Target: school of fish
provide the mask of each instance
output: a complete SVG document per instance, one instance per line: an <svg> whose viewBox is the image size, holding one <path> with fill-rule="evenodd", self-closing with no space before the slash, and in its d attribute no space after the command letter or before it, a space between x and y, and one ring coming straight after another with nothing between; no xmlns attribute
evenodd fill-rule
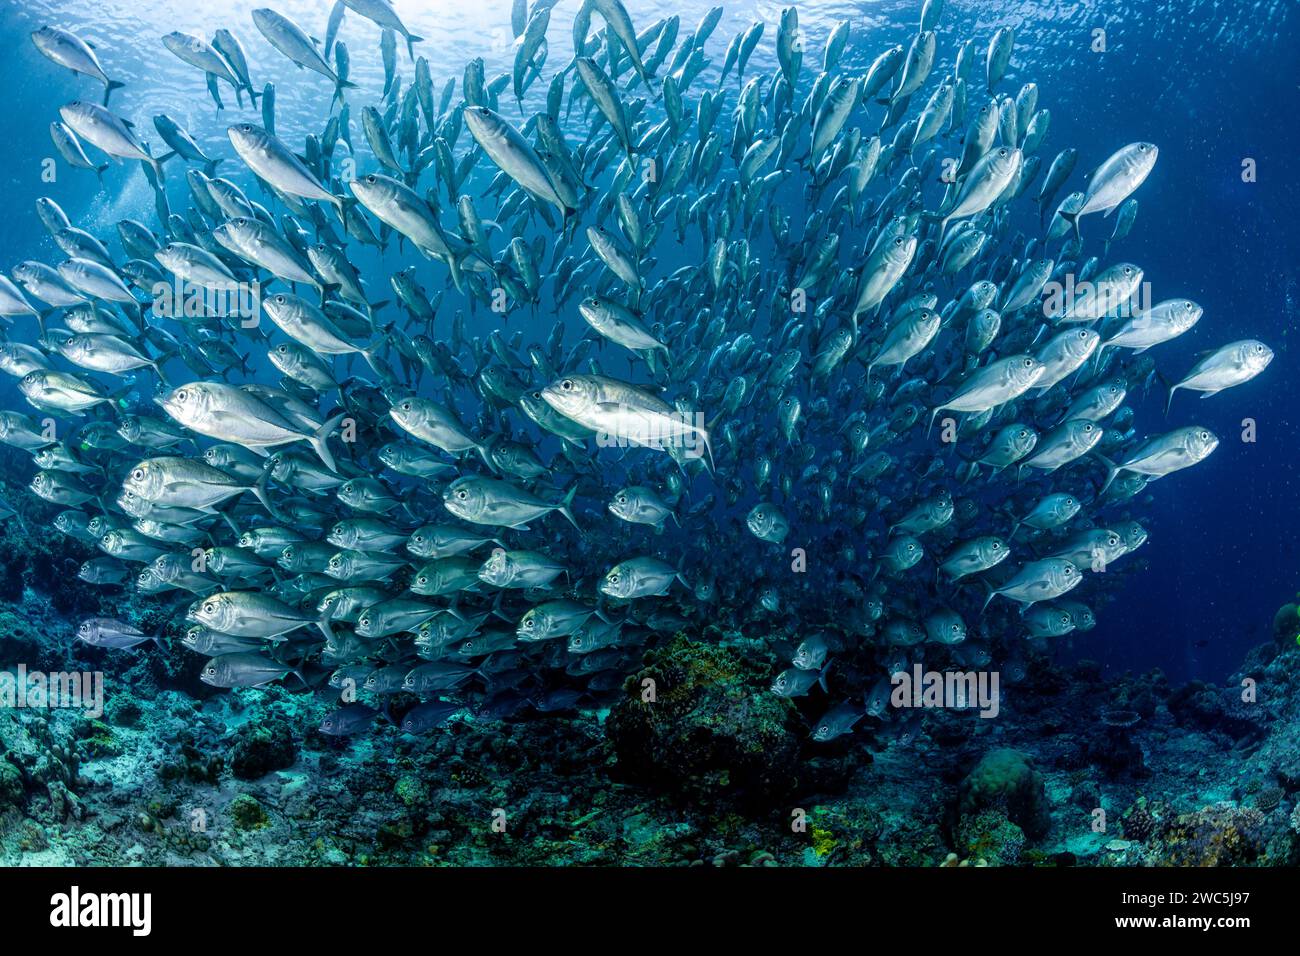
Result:
<svg viewBox="0 0 1300 956"><path fill-rule="evenodd" d="M131 120L112 110L114 55L55 25L31 34L44 57L86 78L86 98L63 105L49 130L64 164L102 177L110 162L137 164L153 191L156 221L120 220L113 238L82 230L48 197L35 210L66 259L22 262L0 277L1 363L32 409L0 412L0 440L32 455L31 492L50 503L51 527L98 550L79 576L172 606L207 684L229 689L284 682L340 701L320 729L342 737L387 724L419 735L466 711L484 719L608 706L654 642L711 624L765 638L787 662L771 692L802 699L816 742L849 734L865 715L888 721L889 674L912 666L1014 666L1014 644L1092 629L1112 575L1148 537L1133 513L1150 482L1205 460L1219 439L1195 421L1138 432L1129 398L1162 383L1175 392L1213 394L1258 376L1273 353L1254 339L1216 346L1180 378L1166 379L1146 352L1195 328L1203 310L1189 297L1143 301L1143 269L1110 254L1136 224L1137 192L1156 167L1156 144L1113 142L1100 116L1091 143L1047 152L1050 115L1034 82L1012 82L1015 29L965 39L944 33L942 0L926 0L911 40L876 52L865 72L840 68L846 48L870 42L853 21L840 22L817 53L805 50L795 6L728 39L714 37L721 6L693 25L673 16L639 26L622 0L580 0L567 63L548 57L551 2L513 2L511 61L434 77L451 50L428 51L388 0L339 0L324 23L298 23L268 7L205 38L177 32L160 39L225 114L223 149L206 148L170 116ZM286 56L320 102L314 131L277 130L274 84L255 84L250 63ZM385 70L384 93L367 103L338 30L349 13L370 23ZM119 650L163 641L119 620L89 618L75 637ZM776 45L771 75L748 69L759 44ZM528 113L525 96L544 89L544 111ZM941 43L954 66L936 71Z"/></svg>

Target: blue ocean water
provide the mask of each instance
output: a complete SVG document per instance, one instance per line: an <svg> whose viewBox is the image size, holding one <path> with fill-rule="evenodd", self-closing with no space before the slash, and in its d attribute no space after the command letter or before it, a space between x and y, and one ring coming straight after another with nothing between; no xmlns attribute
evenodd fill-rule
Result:
<svg viewBox="0 0 1300 956"><path fill-rule="evenodd" d="M1290 167L1300 148L1300 132L1276 119L1294 112L1300 56L1300 15L1289 2L1005 2L945 3L935 75L950 68L958 39L975 37L979 50L998 27L1015 25L1018 37L1005 89L1033 80L1053 117L1044 157L1069 144L1080 149L1080 170L1091 168L1123 144L1143 139L1160 145L1159 165L1139 193L1138 224L1116 253L1143 266L1156 299L1187 295L1205 307L1205 317L1193 332L1161 349L1160 365L1171 372L1189 367L1199 352L1238 338L1259 337L1278 355L1261 380L1207 402L1180 394L1173 418L1206 424L1223 439L1219 452L1194 469L1152 485L1142 512L1151 537L1141 554L1146 570L1125 576L1093 632L1074 641L1076 651L1116 669L1160 667L1173 677L1220 678L1237 665L1244 649L1266 637L1273 609L1297 591L1298 546L1289 526L1298 487L1292 464L1297 432L1290 339L1300 293L1294 266L1300 191ZM224 128L242 113L231 105L218 117L199 73L162 49L160 35L175 29L208 36L219 27L233 28L245 44L255 87L272 80L277 87L277 125L288 141L320 130L332 90L325 78L298 70L266 44L251 23L256 2L222 0L180 8L162 0L54 1L5 5L0 37L0 87L5 90L7 161L0 172L7 210L0 224L0 264L7 268L27 257L55 263L62 257L33 212L37 196L53 197L77 225L107 239L120 218L152 219L152 196L136 164L110 167L102 190L93 175L59 166L57 182L42 181L42 160L54 155L47 126L68 99L98 97L97 84L56 69L33 48L27 33L46 23L66 26L93 42L109 74L126 84L112 106L148 131L150 117L164 111L182 122L210 154L233 157ZM411 1L397 7L431 61L438 89L474 55L485 58L488 78L511 68L510 4L496 0L473 4ZM842 19L853 25L842 68L861 71L888 45L907 41L917 28L918 3L799 3L804 45L804 84L811 82L828 31ZM775 70L774 41L781 3L729 3L710 44L705 82L715 77L728 39L757 19L769 24L748 73ZM350 13L339 36L350 46L357 102L378 101L383 82L376 26ZM629 1L627 5L640 28L667 14L680 14L685 31L710 4ZM560 0L552 17L547 75L570 56L569 27L578 3ZM275 7L323 37L330 3L295 0ZM1155 394L1137 407L1140 432L1161 430L1163 395ZM700 261L699 247L681 247L674 262L661 244L661 271ZM545 311L534 319L518 312L510 322L534 321L543 340L553 319ZM0 406L24 407L11 382L0 384ZM542 108L545 84L530 89L525 113ZM232 158L222 171L251 188L246 172ZM1256 423L1258 441L1239 441L1247 418ZM496 317L479 311L475 328L486 332ZM1111 227L1094 216L1084 227L1094 235ZM1245 160L1254 160L1257 181L1242 181ZM1106 30L1106 52L1092 50L1098 28ZM367 251L357 261L377 272L379 261ZM409 261L389 252L386 271ZM173 174L169 189L181 196L182 178ZM491 176L481 166L474 182L485 186ZM503 113L519 120L507 93ZM404 50L398 67L410 78ZM436 329L446 331L446 308Z"/></svg>

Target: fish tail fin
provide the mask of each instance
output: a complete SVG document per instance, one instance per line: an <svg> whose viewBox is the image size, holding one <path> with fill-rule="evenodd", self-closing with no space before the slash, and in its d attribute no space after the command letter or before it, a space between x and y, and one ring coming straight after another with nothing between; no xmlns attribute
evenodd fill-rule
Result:
<svg viewBox="0 0 1300 956"><path fill-rule="evenodd" d="M330 294L337 294L341 288L341 284L337 283L327 283L320 283L320 305L323 307L326 303Z"/></svg>
<svg viewBox="0 0 1300 956"><path fill-rule="evenodd" d="M1100 370L1104 353L1109 344L1108 342L1100 342L1097 347L1093 360L1093 370L1094 374Z"/></svg>
<svg viewBox="0 0 1300 956"><path fill-rule="evenodd" d="M336 78L334 93L331 100L330 109L332 113L335 104L341 104L345 102L344 91L347 86L353 85L339 78Z"/></svg>
<svg viewBox="0 0 1300 956"><path fill-rule="evenodd" d="M255 108L258 104L258 99L264 95L254 90L251 85L246 89L249 94L251 103Z"/></svg>
<svg viewBox="0 0 1300 956"><path fill-rule="evenodd" d="M335 207L341 223L346 231L347 223L347 209L356 202L355 197L344 196L340 195L332 195L331 202Z"/></svg>
<svg viewBox="0 0 1300 956"><path fill-rule="evenodd" d="M163 363L170 357L174 356L176 353L165 353L152 361L148 364L157 377L161 385L165 387L171 387L171 384L165 375L162 368Z"/></svg>
<svg viewBox="0 0 1300 956"><path fill-rule="evenodd" d="M107 107L110 96L116 90L124 87L125 83L117 81L109 80L106 86L102 102L103 106Z"/></svg>
<svg viewBox="0 0 1300 956"><path fill-rule="evenodd" d="M316 431L306 438L318 456L330 471L336 474L338 473L337 465L327 445L328 438L347 415L347 412L341 412L327 421Z"/></svg>
<svg viewBox="0 0 1300 956"><path fill-rule="evenodd" d="M415 59L413 49L413 45L418 42L423 42L425 38L420 36L407 33L406 37L408 50L408 56L412 63Z"/></svg>
<svg viewBox="0 0 1300 956"><path fill-rule="evenodd" d="M578 523L572 511L572 504L578 489L577 483L575 483L566 494L561 504L557 509L580 533L582 529Z"/></svg>
<svg viewBox="0 0 1300 956"><path fill-rule="evenodd" d="M826 678L834 662L833 658L827 661L818 678L817 683L825 693L829 693L829 691Z"/></svg>
<svg viewBox="0 0 1300 956"><path fill-rule="evenodd" d="M1168 417L1172 402L1172 399L1175 392L1179 387L1179 385L1175 384L1169 387L1165 407L1165 415Z"/></svg>
<svg viewBox="0 0 1300 956"><path fill-rule="evenodd" d="M280 520L280 515L271 502L267 494L267 484L270 478L272 467L268 464L250 490L266 509L273 519Z"/></svg>
<svg viewBox="0 0 1300 956"><path fill-rule="evenodd" d="M334 641L335 637L331 627L331 621L328 612L324 612L314 623L328 641Z"/></svg>
<svg viewBox="0 0 1300 956"><path fill-rule="evenodd" d="M926 435L927 440L932 432L932 431L935 420L939 412L943 410L943 406L937 406L932 411Z"/></svg>
<svg viewBox="0 0 1300 956"><path fill-rule="evenodd" d="M981 608L981 615L985 613L989 605L997 594L998 592L987 582L983 582L988 589L988 594Z"/></svg>
<svg viewBox="0 0 1300 956"><path fill-rule="evenodd" d="M1081 234L1079 228L1078 218L1079 214L1065 211L1058 211L1058 215L1072 226L1076 238L1081 239Z"/></svg>
<svg viewBox="0 0 1300 956"><path fill-rule="evenodd" d="M514 623L514 619L502 610L502 605L505 592L499 589L493 600L492 605L488 612L484 615L484 619L490 615L495 616L500 619L509 623Z"/></svg>
<svg viewBox="0 0 1300 956"><path fill-rule="evenodd" d="M1122 469L1116 463L1101 453L1096 453L1098 458L1104 463L1108 470L1106 478L1102 486L1098 492L1098 499L1104 494L1120 471Z"/></svg>
<svg viewBox="0 0 1300 956"><path fill-rule="evenodd" d="M219 158L208 161L205 165L205 172L210 178L215 177L218 165L223 161Z"/></svg>
<svg viewBox="0 0 1300 956"><path fill-rule="evenodd" d="M94 167L96 174L101 186L104 186L103 174L109 168L110 164L107 163Z"/></svg>

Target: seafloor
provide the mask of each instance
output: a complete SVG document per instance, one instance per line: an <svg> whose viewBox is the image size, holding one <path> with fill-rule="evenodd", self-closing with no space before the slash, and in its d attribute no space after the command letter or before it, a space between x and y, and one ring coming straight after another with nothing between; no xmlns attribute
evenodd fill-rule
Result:
<svg viewBox="0 0 1300 956"><path fill-rule="evenodd" d="M1252 650L1226 685L1171 685L1159 671L1108 679L1088 660L1063 666L1037 655L996 719L937 709L902 734L867 717L852 734L826 745L809 741L807 716L767 689L778 666L761 634L684 633L650 653L626 700L607 711L508 721L457 720L423 738L403 735L389 725L340 740L315 729L337 701L284 688L217 693L195 679L202 660L173 642L171 650L103 651L73 641L75 622L89 613L113 614L156 630L167 622L75 578L87 550L51 532L28 534L12 516L0 524L0 670L103 670L107 704L98 720L76 710L0 709L0 863L8 865L811 865L1294 865L1300 862L1300 622L1289 604L1272 621L1272 638ZM12 486L1 493L34 529L49 526L43 506ZM639 689L648 675L659 689L654 704L642 703Z"/></svg>

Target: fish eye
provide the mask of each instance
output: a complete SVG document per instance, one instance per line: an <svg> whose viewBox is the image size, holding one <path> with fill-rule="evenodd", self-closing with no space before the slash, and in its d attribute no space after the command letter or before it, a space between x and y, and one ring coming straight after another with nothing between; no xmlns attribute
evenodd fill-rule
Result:
<svg viewBox="0 0 1300 956"><path fill-rule="evenodd" d="M1078 334L1080 339L1086 339L1088 336L1088 330L1081 330Z"/></svg>
<svg viewBox="0 0 1300 956"><path fill-rule="evenodd" d="M1024 361L1024 368L1031 368L1035 361L1031 358L1026 358Z"/></svg>
<svg viewBox="0 0 1300 956"><path fill-rule="evenodd" d="M1210 436L1209 431L1203 431L1200 433L1203 440L1208 440Z"/></svg>
<svg viewBox="0 0 1300 956"><path fill-rule="evenodd" d="M1256 353L1262 353L1264 350L1264 346L1261 344L1256 344L1255 349Z"/></svg>
<svg viewBox="0 0 1300 956"><path fill-rule="evenodd" d="M189 394L188 390L182 388L175 393L175 399L179 402L185 402L188 400Z"/></svg>
<svg viewBox="0 0 1300 956"><path fill-rule="evenodd" d="M142 481L145 475L145 472L143 468L136 468L132 473L132 478L137 481Z"/></svg>
<svg viewBox="0 0 1300 956"><path fill-rule="evenodd" d="M429 580L427 575L422 574L418 575L416 580L418 585L423 586L427 585Z"/></svg>
<svg viewBox="0 0 1300 956"><path fill-rule="evenodd" d="M617 584L620 578L619 574L615 572L611 572L607 577L607 580L612 584Z"/></svg>
<svg viewBox="0 0 1300 956"><path fill-rule="evenodd" d="M377 178L374 174L370 174L365 178L367 183L372 185L377 182Z"/></svg>
<svg viewBox="0 0 1300 956"><path fill-rule="evenodd" d="M457 499L464 500L468 498L468 493L463 489L461 489L456 492Z"/></svg>
<svg viewBox="0 0 1300 956"><path fill-rule="evenodd" d="M1068 576L1072 575L1073 571L1074 570L1072 566L1067 565L1064 569L1064 575Z"/></svg>
<svg viewBox="0 0 1300 956"><path fill-rule="evenodd" d="M212 602L206 602L202 608L203 613L210 614L214 613L215 609L215 604Z"/></svg>
<svg viewBox="0 0 1300 956"><path fill-rule="evenodd" d="M1189 310L1193 308L1194 306L1192 302L1187 300L1184 304L1185 308L1189 309Z"/></svg>
<svg viewBox="0 0 1300 956"><path fill-rule="evenodd" d="M1089 433L1093 430L1094 426L1090 423L1085 426L1084 431Z"/></svg>
<svg viewBox="0 0 1300 956"><path fill-rule="evenodd" d="M999 155L1004 157L1008 155L1008 150L1004 147L999 149Z"/></svg>
<svg viewBox="0 0 1300 956"><path fill-rule="evenodd" d="M569 391L573 389L574 383L570 380L567 379L562 381L560 387L564 390Z"/></svg>
<svg viewBox="0 0 1300 956"><path fill-rule="evenodd" d="M995 551L1000 550L1001 546L1000 543L996 541L992 543L991 548Z"/></svg>

